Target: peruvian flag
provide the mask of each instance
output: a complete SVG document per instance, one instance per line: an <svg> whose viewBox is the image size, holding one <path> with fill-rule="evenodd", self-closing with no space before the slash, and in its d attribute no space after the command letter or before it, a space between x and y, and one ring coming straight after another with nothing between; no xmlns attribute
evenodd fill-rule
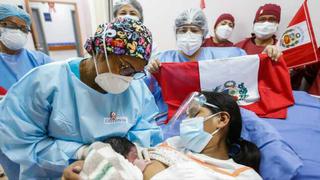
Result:
<svg viewBox="0 0 320 180"><path fill-rule="evenodd" d="M253 111L261 117L278 118L286 118L287 112L287 107L293 105L294 103L290 82L290 78L284 61L281 57L278 62L274 62L264 54L258 55L251 55L239 57L194 62L176 63L162 63L160 70L155 76L160 84L162 91L162 96L164 100L168 105L168 120L172 117L185 98L193 91L211 91L227 93L233 96L240 106Z"/></svg>
<svg viewBox="0 0 320 180"><path fill-rule="evenodd" d="M282 36L279 42L280 49L283 51L283 55L288 67L291 68L303 66L309 64L316 63L320 58L320 53L318 49L311 21L307 4L307 0L304 1L304 2L294 17L291 21L288 27Z"/></svg>
<svg viewBox="0 0 320 180"><path fill-rule="evenodd" d="M4 96L7 92L6 89L0 86L0 96Z"/></svg>

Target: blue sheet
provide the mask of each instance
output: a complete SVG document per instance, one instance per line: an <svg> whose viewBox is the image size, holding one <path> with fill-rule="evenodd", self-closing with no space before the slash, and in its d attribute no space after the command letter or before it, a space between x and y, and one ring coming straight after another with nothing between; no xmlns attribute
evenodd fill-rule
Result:
<svg viewBox="0 0 320 180"><path fill-rule="evenodd" d="M285 140L277 130L271 125L257 116L252 112L241 108L241 113L243 120L242 137L256 144L260 151L261 155L260 170L260 174L264 179L271 180L287 180L291 179L297 175L298 169L302 167L302 161L297 154L293 149ZM280 119L276 121L285 121Z"/></svg>
<svg viewBox="0 0 320 180"><path fill-rule="evenodd" d="M280 134L283 138L294 150L299 156L302 159L303 165L298 171L297 175L293 178L296 180L320 180L320 157L319 153L320 147L320 101L304 92L294 91L295 105L288 109L288 116L286 120L263 119L267 122L277 129Z"/></svg>

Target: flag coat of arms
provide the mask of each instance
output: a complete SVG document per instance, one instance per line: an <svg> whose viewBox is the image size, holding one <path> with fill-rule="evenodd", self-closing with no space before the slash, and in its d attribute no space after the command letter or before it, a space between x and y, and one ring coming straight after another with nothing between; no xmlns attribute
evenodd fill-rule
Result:
<svg viewBox="0 0 320 180"><path fill-rule="evenodd" d="M283 51L283 55L288 67L291 68L298 67L314 63L319 61L320 54L318 48L315 37L314 32L311 21L307 4L307 1L304 1L303 5L300 8L294 17L289 24L287 29L283 34L279 42L280 49Z"/></svg>
<svg viewBox="0 0 320 180"><path fill-rule="evenodd" d="M185 98L193 91L210 91L226 93L234 97L240 106L253 111L261 117L278 118L286 118L287 112L287 107L293 105L294 101L287 67L282 57L278 62L274 62L266 55L263 54L259 55L252 55L230 58L194 62L176 63L162 63L160 70L155 76L160 84L163 98L168 107L168 119L171 118Z"/></svg>

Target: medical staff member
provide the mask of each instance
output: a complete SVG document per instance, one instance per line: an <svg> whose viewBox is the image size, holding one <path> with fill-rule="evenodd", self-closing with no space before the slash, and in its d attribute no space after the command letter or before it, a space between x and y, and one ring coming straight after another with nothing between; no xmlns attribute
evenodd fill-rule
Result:
<svg viewBox="0 0 320 180"><path fill-rule="evenodd" d="M120 17L129 18L136 20L141 20L139 21L144 22L143 9L140 3L136 0L115 0L113 6L113 16L116 18ZM159 52L157 46L153 40L151 58L149 59L155 59L159 54Z"/></svg>
<svg viewBox="0 0 320 180"><path fill-rule="evenodd" d="M234 43L229 40L231 36L235 26L235 21L234 17L231 14L225 13L219 16L214 25L214 30L213 28L214 36L210 36L210 37L205 39L203 43L202 47L230 47L234 46Z"/></svg>
<svg viewBox="0 0 320 180"><path fill-rule="evenodd" d="M51 58L41 52L37 51L33 51L25 49L24 47L27 42L27 36L30 31L30 27L31 23L30 16L23 10L15 6L7 4L0 4L0 78L0 84L0 88L5 89L6 91L24 75L30 70L36 67L47 63L52 62Z"/></svg>
<svg viewBox="0 0 320 180"><path fill-rule="evenodd" d="M148 165L144 171L144 179L160 180L165 179L181 179L185 180L202 179L227 179L260 180L262 179L257 172L259 173L260 153L256 145L241 138L242 120L239 107L233 98L227 94L210 92L202 92L201 97L192 95L196 99L191 99L184 104L186 106L181 105L180 107L187 107L187 112L179 115L177 119L183 119L177 123L180 127L180 135L172 137L149 152L151 159L154 159L150 165ZM198 104L196 100L203 96L205 100ZM177 122L172 122L173 126ZM185 120L183 117L187 117Z"/></svg>
<svg viewBox="0 0 320 180"><path fill-rule="evenodd" d="M251 55L252 54L258 54L264 52L267 46L269 48L267 52L269 55L274 51L276 51L276 46L275 46L277 42L276 35L275 35L278 30L279 25L281 17L281 7L275 4L265 4L258 9L254 20L252 36L241 41L235 44L237 45L234 46L241 48L245 50L247 54Z"/></svg>
<svg viewBox="0 0 320 180"><path fill-rule="evenodd" d="M153 96L141 78L145 75L144 67L148 62L151 53L152 39L151 33L141 22L126 18L119 18L110 23L99 25L94 36L87 41L85 47L88 53L92 54L92 58L78 58L63 62L53 63L34 69L10 89L0 105L0 147L4 154L12 160L20 165L20 179L53 179L61 177L63 169L68 165L70 160L77 160L85 158L90 148L98 141L102 141L110 137L118 136L125 137L140 146L147 147L155 145L162 141L162 133L153 118L158 112Z"/></svg>
<svg viewBox="0 0 320 180"><path fill-rule="evenodd" d="M115 2L114 0L113 11L113 15L115 18L120 17L125 17L130 18L135 20L139 20L142 22L144 21L143 12L143 10L141 4L136 0L116 0Z"/></svg>
<svg viewBox="0 0 320 180"><path fill-rule="evenodd" d="M196 61L209 60L223 58L234 57L246 55L245 51L237 47L201 47L208 32L208 26L207 22L206 17L202 10L198 9L188 9L179 14L175 21L175 25L176 43L179 50L170 50L159 53L159 58L150 62L148 66L148 71L151 73L157 72L163 62L185 62ZM161 93L161 89L153 76L149 76L149 78L145 81L155 98L159 109L160 113L157 117L158 120L162 120L166 119L167 112L168 108L166 103L164 103ZM269 51L270 48L274 49L268 56L273 57L276 59L282 54L277 48L270 46L266 48L265 52Z"/></svg>

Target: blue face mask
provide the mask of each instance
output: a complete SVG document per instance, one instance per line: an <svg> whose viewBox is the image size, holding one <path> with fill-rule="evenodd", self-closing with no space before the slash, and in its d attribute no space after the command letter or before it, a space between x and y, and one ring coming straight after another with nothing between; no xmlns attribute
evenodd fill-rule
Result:
<svg viewBox="0 0 320 180"><path fill-rule="evenodd" d="M204 122L209 119L220 114L221 113L217 113L206 118L202 117L197 117L189 119L183 120L180 125L180 135L181 141L186 149L187 149L194 152L199 153L203 150L216 133L218 133L219 129L216 130L212 133L211 134L205 131L203 127L204 127Z"/></svg>

